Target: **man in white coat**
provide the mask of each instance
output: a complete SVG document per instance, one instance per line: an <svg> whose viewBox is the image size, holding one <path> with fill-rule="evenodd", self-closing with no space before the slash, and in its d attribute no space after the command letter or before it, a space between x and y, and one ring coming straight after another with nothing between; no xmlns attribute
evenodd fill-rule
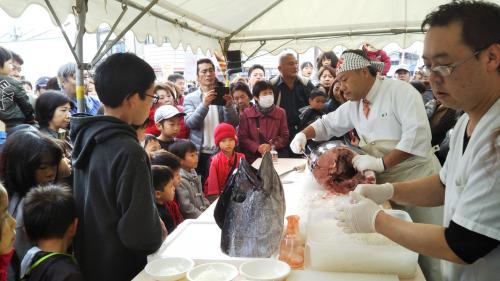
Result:
<svg viewBox="0 0 500 281"><path fill-rule="evenodd" d="M341 55L337 69L337 79L340 83L342 92L349 100L334 111L324 116L296 135L290 146L295 153L303 150L307 139L313 138L317 141L327 140L334 136L340 137L354 128L360 138L359 147L367 154L355 156L353 160L354 167L359 171L372 170L377 173L377 183L382 183L409 180L431 175L437 173L441 167L431 147L431 131L421 96L410 84L400 80L384 79L379 79L376 75L379 62L370 62L361 50L347 50ZM426 223L442 223L442 207L432 209L409 206L403 208L408 211L415 221ZM426 276L436 276L430 280L438 281L441 275L438 260L424 257L419 261Z"/></svg>
<svg viewBox="0 0 500 281"><path fill-rule="evenodd" d="M430 76L430 82L435 96L443 105L457 109L462 109L465 113L459 120L454 128L447 160L439 173L411 181L371 185L358 185L355 191L351 193L355 203L339 209L337 216L339 224L351 232L378 232L405 247L424 255L442 259L443 280L498 280L500 275L500 181L499 163L500 159L500 5L484 2L459 1L440 6L438 10L428 15L422 24L423 28L430 26L425 38L423 57L426 71ZM444 206L444 225L418 224L401 221L384 213L377 204L389 199L406 204L422 206Z"/></svg>

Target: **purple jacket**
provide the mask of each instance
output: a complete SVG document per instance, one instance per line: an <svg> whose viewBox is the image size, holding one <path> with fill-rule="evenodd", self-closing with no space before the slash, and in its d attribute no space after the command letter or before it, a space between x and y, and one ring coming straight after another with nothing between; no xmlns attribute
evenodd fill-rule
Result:
<svg viewBox="0 0 500 281"><path fill-rule="evenodd" d="M246 108L240 116L240 121L238 129L238 140L242 149L246 156L248 162L252 163L256 158L260 157L258 150L259 145L263 143L268 143L275 146L276 150L284 149L288 144L289 133L286 114L284 110L277 106L269 113L265 115L256 110L255 106L252 107ZM261 143L257 128L257 118L259 121L260 129L260 133L265 141Z"/></svg>

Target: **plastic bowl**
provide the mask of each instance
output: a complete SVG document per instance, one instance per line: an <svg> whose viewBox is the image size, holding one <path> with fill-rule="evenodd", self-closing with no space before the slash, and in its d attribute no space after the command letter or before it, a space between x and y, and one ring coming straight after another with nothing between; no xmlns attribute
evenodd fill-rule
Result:
<svg viewBox="0 0 500 281"><path fill-rule="evenodd" d="M210 280L219 281L228 281L232 280L238 276L238 271L236 267L230 264L224 263L207 263L196 266L187 273L187 279L190 281L212 281Z"/></svg>
<svg viewBox="0 0 500 281"><path fill-rule="evenodd" d="M154 260L147 264L145 268L145 272L152 278L159 281L172 281L181 279L185 277L187 272L193 268L195 264L193 260L188 258L182 257L166 257Z"/></svg>
<svg viewBox="0 0 500 281"><path fill-rule="evenodd" d="M286 279L290 273L291 269L288 264L279 260L271 259L258 259L246 262L240 265L239 270L241 275L247 279L253 281L281 281Z"/></svg>

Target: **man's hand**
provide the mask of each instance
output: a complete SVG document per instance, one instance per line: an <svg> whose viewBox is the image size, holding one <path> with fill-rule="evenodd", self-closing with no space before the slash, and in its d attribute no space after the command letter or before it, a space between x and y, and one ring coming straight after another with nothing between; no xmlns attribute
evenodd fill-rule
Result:
<svg viewBox="0 0 500 281"><path fill-rule="evenodd" d="M394 193L394 189L393 185L389 183L383 184L358 184L355 189L354 192L358 193L363 196L373 201L377 204L382 204L386 201L392 198Z"/></svg>
<svg viewBox="0 0 500 281"><path fill-rule="evenodd" d="M263 155L267 152L271 150L271 145L269 144L260 144L258 148L258 152L262 155Z"/></svg>
<svg viewBox="0 0 500 281"><path fill-rule="evenodd" d="M228 107L232 106L234 101L233 102L233 98L231 94L226 94L228 95L224 95L223 97L226 102L226 105L224 106Z"/></svg>
<svg viewBox="0 0 500 281"><path fill-rule="evenodd" d="M203 99L203 105L208 108L216 97L217 95L215 91L216 90L210 90L207 94Z"/></svg>
<svg viewBox="0 0 500 281"><path fill-rule="evenodd" d="M366 170L372 170L375 172L379 173L384 171L385 169L384 164L382 158L378 158L368 155L357 155L353 158L352 163L354 167L354 168L361 172L363 172Z"/></svg>
<svg viewBox="0 0 500 281"><path fill-rule="evenodd" d="M305 146L307 142L307 140L306 135L302 132L300 132L296 134L290 145L291 150L296 154L300 154L305 150Z"/></svg>
<svg viewBox="0 0 500 281"><path fill-rule="evenodd" d="M344 232L349 233L371 233L376 232L375 227L375 219L377 215L382 209L372 201L355 192L351 192L349 193L352 204L343 205L337 208L335 218L339 221L338 226L343 228Z"/></svg>

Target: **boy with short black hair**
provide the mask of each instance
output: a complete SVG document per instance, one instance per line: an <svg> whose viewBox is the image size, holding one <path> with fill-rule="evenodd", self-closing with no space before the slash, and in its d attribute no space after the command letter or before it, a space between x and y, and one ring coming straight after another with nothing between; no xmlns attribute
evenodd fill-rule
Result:
<svg viewBox="0 0 500 281"><path fill-rule="evenodd" d="M181 183L176 189L177 202L179 203L181 212L184 218L189 219L196 219L203 211L207 209L210 204L204 194L200 177L195 170L198 165L198 154L195 146L192 142L184 140L179 140L170 146L168 150L180 158L181 172Z"/></svg>
<svg viewBox="0 0 500 281"><path fill-rule="evenodd" d="M299 116L301 129L306 127L318 119L325 114L324 111L325 104L327 100L328 96L324 90L320 88L315 88L317 89L312 90L309 96L309 106L304 107L299 110L301 113Z"/></svg>
<svg viewBox="0 0 500 281"><path fill-rule="evenodd" d="M168 150L168 147L176 141L175 136L179 133L181 126L181 121L186 114L180 111L175 107L171 105L163 105L158 108L155 113L154 117L157 128L160 132L160 134L157 139L162 149Z"/></svg>
<svg viewBox="0 0 500 281"><path fill-rule="evenodd" d="M103 116L89 116L73 115L71 123L71 138L74 144L73 156L74 184L74 195L80 220L74 242L75 253L86 280L131 280L143 269L147 262L147 255L156 251L161 245L166 232L155 206L150 164L148 156L138 141L135 129L143 125L149 114L150 107L158 97L154 93L155 72L145 61L131 53L117 53L108 57L97 67L94 78L97 94L105 109Z"/></svg>
<svg viewBox="0 0 500 281"><path fill-rule="evenodd" d="M37 187L28 192L24 200L23 210L24 226L27 235L36 245L27 252L22 261L21 266L21 272L22 280L63 280L67 281L80 280L84 280L79 268L74 257L66 252L71 243L76 232L78 221L75 203L70 189L64 186L54 185L50 185Z"/></svg>
<svg viewBox="0 0 500 281"><path fill-rule="evenodd" d="M180 163L180 159L175 155L170 152L163 150L159 150L151 153L151 164L156 165L165 166L171 169L173 174L173 184L175 188L179 187L181 183L181 177L180 172L181 168ZM172 233L179 224L183 222L184 219L180 210L179 204L175 198L173 201L168 201L165 205L172 218L172 225L168 224L165 225L168 231L168 233Z"/></svg>
<svg viewBox="0 0 500 281"><path fill-rule="evenodd" d="M151 169L152 171L153 184L155 191L155 201L157 209L161 218L168 230L169 228L173 229L173 220L172 215L167 211L166 204L173 201L175 197L175 189L172 170L168 166L152 165Z"/></svg>

